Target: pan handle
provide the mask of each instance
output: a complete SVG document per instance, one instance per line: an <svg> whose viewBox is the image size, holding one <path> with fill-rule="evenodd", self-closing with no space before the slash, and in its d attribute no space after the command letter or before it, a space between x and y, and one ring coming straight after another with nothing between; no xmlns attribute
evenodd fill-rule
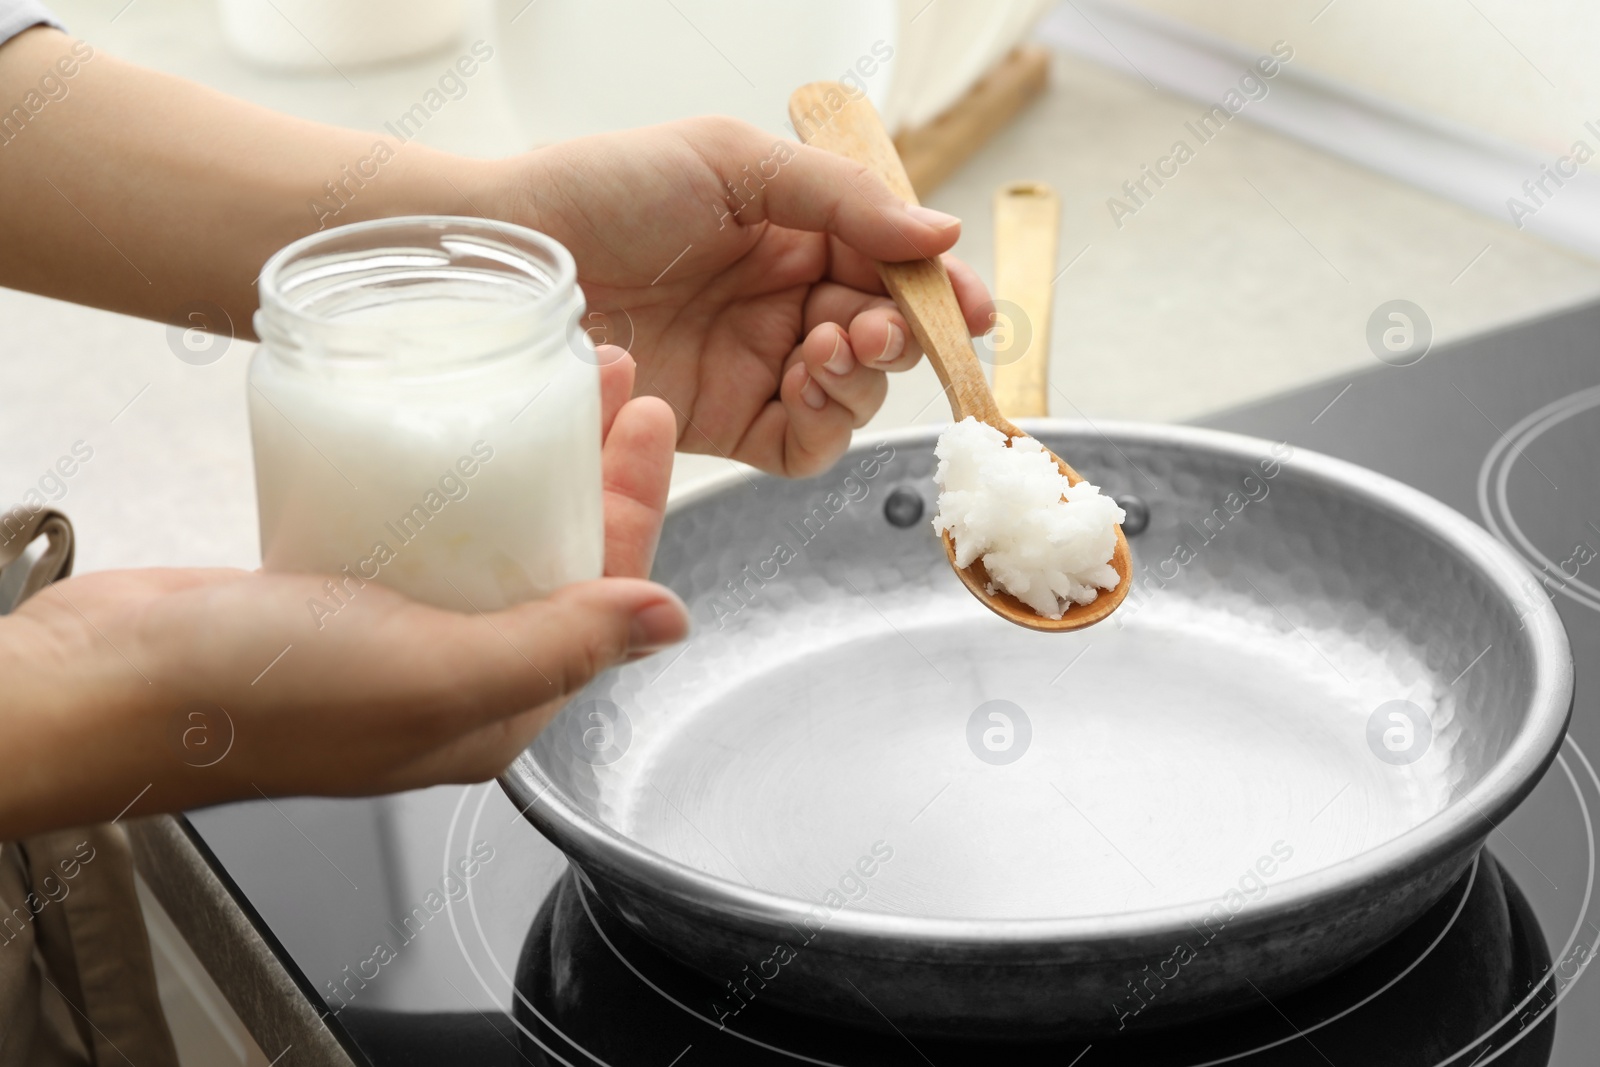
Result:
<svg viewBox="0 0 1600 1067"><path fill-rule="evenodd" d="M994 391L1001 412L1012 418L1049 416L1050 326L1060 212L1059 200L1052 187L1040 182L1025 181L1007 184L996 191L994 206L995 232L995 291L997 319L1012 319L996 323L1008 336L1007 348L999 353L994 372Z"/></svg>

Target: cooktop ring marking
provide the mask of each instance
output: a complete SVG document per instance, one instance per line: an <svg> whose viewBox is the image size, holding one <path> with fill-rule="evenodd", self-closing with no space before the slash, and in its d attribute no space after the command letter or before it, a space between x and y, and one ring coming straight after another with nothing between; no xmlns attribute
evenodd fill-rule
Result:
<svg viewBox="0 0 1600 1067"><path fill-rule="evenodd" d="M1499 539L1517 551L1555 581L1555 590L1591 610L1600 611L1600 590L1574 576L1569 577L1526 536L1517 523L1509 503L1507 488L1510 473L1516 462L1532 444L1550 430L1575 416L1600 406L1600 385L1575 392L1543 406L1519 420L1494 444L1480 466L1477 483L1478 503L1487 528Z"/></svg>

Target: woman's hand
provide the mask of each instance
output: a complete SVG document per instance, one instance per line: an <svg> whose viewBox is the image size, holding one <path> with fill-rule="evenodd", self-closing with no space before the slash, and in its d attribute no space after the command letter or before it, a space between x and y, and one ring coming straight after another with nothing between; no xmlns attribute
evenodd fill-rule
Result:
<svg viewBox="0 0 1600 1067"><path fill-rule="evenodd" d="M828 468L884 401L887 371L907 370L922 356L904 318L885 294L872 262L938 256L953 245L960 231L956 218L900 202L877 177L849 159L779 139L735 119L705 118L566 142L491 166L489 193L473 204L493 215L552 234L573 252L590 312L585 324L596 339L627 346L639 361L641 390L668 400L676 414L680 449L729 456L774 473L804 477ZM985 287L964 263L945 258L973 334L988 330Z"/></svg>
<svg viewBox="0 0 1600 1067"><path fill-rule="evenodd" d="M547 231L574 252L592 316L583 323L593 337L629 348L639 362L641 389L670 402L683 449L729 456L775 473L810 476L830 466L885 398L885 371L907 370L921 356L903 318L885 295L872 263L941 256L959 236L956 219L899 202L879 179L851 160L784 140L729 118L704 118L575 140L496 162L465 158L372 132L339 129L281 115L125 62L40 26L0 46L0 99L19 100L61 62L74 64L70 103L53 106L8 145L0 172L0 285L190 325L181 312L198 301L217 304L240 336L249 336L260 266L275 250L320 227L409 214L485 215ZM989 328L985 288L968 267L945 258L973 333ZM325 190L382 147L389 155L380 172L328 206ZM160 114L171 136L151 137L148 116Z"/></svg>
<svg viewBox="0 0 1600 1067"><path fill-rule="evenodd" d="M235 570L136 570L95 573L48 586L0 624L0 721L6 722L6 772L0 776L0 839L114 817L138 797L129 814L180 809L265 793L365 794L487 778L500 772L558 710L564 698L612 663L681 640L689 625L683 604L667 589L646 581L666 499L675 427L668 405L651 397L626 402L633 384L632 359L617 351L602 371L608 578L567 586L547 598L493 614L460 614L423 605L369 582L319 628L305 603L325 596L323 576L254 573Z"/></svg>

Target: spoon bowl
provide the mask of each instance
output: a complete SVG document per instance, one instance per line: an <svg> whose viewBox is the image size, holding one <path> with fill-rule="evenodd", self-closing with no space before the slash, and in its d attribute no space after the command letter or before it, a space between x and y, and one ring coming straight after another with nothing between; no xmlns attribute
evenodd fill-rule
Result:
<svg viewBox="0 0 1600 1067"><path fill-rule="evenodd" d="M1131 557L1128 544L1119 524L1116 533L1116 542L1111 562L1120 579L1116 587L1110 590L1101 589L1096 599L1088 604L1071 604L1059 619L1046 618L1003 589L990 590L991 580L980 556L964 569L956 564L956 545L948 532L941 534L941 539L952 568L965 587L990 610L1013 624L1043 632L1067 632L1082 629L1104 620L1123 602L1131 585ZM1071 485L1083 480L1066 463L1051 453ZM1013 437L1022 436L1019 430Z"/></svg>
<svg viewBox="0 0 1600 1067"><path fill-rule="evenodd" d="M990 590L991 580L980 556L964 569L956 564L956 545L948 532L940 534L946 554L958 577L970 592L989 609L1011 623L1042 632L1066 632L1082 629L1104 620L1123 602L1131 585L1131 554L1120 524L1116 530L1116 542L1111 562L1120 579L1115 588L1101 591L1095 600L1087 604L1071 604L1057 620L1040 615L1032 608L1002 589ZM990 423L1014 440L1028 435L1007 420L1001 417L997 423ZM1052 457L1071 485L1083 480L1074 469L1051 451Z"/></svg>
<svg viewBox="0 0 1600 1067"><path fill-rule="evenodd" d="M901 310L943 386L955 422L970 416L1004 433L1010 441L1026 435L1002 414L983 372L944 264L935 259L876 264L888 291ZM855 93L835 81L805 84L791 96L789 106L794 127L808 144L848 157L873 171L907 204L919 203L887 130L865 94ZM943 537L947 557L966 588L989 609L1013 624L1044 632L1068 632L1088 627L1108 617L1123 601L1131 584L1131 555L1119 525L1111 564L1120 577L1116 588L1101 591L1093 603L1071 606L1057 619L1045 617L1004 591L990 591L991 580L979 559L964 569L956 566L955 545L947 532ZM1072 485L1084 480L1065 461L1050 453Z"/></svg>

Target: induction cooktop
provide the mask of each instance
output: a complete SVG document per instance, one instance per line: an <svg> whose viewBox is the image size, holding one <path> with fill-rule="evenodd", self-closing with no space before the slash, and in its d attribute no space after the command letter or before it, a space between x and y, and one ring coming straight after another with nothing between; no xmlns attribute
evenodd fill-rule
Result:
<svg viewBox="0 0 1600 1067"><path fill-rule="evenodd" d="M356 1061L378 1067L441 1063L695 1067L708 1064L952 1065L1000 1062L1085 1067L1125 1063L1198 1067L1213 1065L1590 1065L1600 1049L1600 988L1585 972L1600 940L1600 902L1595 901L1596 814L1600 808L1600 440L1600 305L1592 305L1429 352L1415 304L1375 308L1368 338L1374 357L1368 369L1207 419L1206 424L1330 453L1407 481L1477 520L1527 560L1531 593L1552 599L1569 630L1578 667L1571 733L1529 800L1490 833L1488 846L1434 908L1377 952L1309 990L1270 1002L1246 998L1221 1016L1163 1032L997 1047L907 1036L887 1018L874 1030L793 1016L757 1001L728 1022L715 1007L725 991L659 953L615 918L494 785L440 788L373 800L264 800L190 813L191 833Z"/></svg>

